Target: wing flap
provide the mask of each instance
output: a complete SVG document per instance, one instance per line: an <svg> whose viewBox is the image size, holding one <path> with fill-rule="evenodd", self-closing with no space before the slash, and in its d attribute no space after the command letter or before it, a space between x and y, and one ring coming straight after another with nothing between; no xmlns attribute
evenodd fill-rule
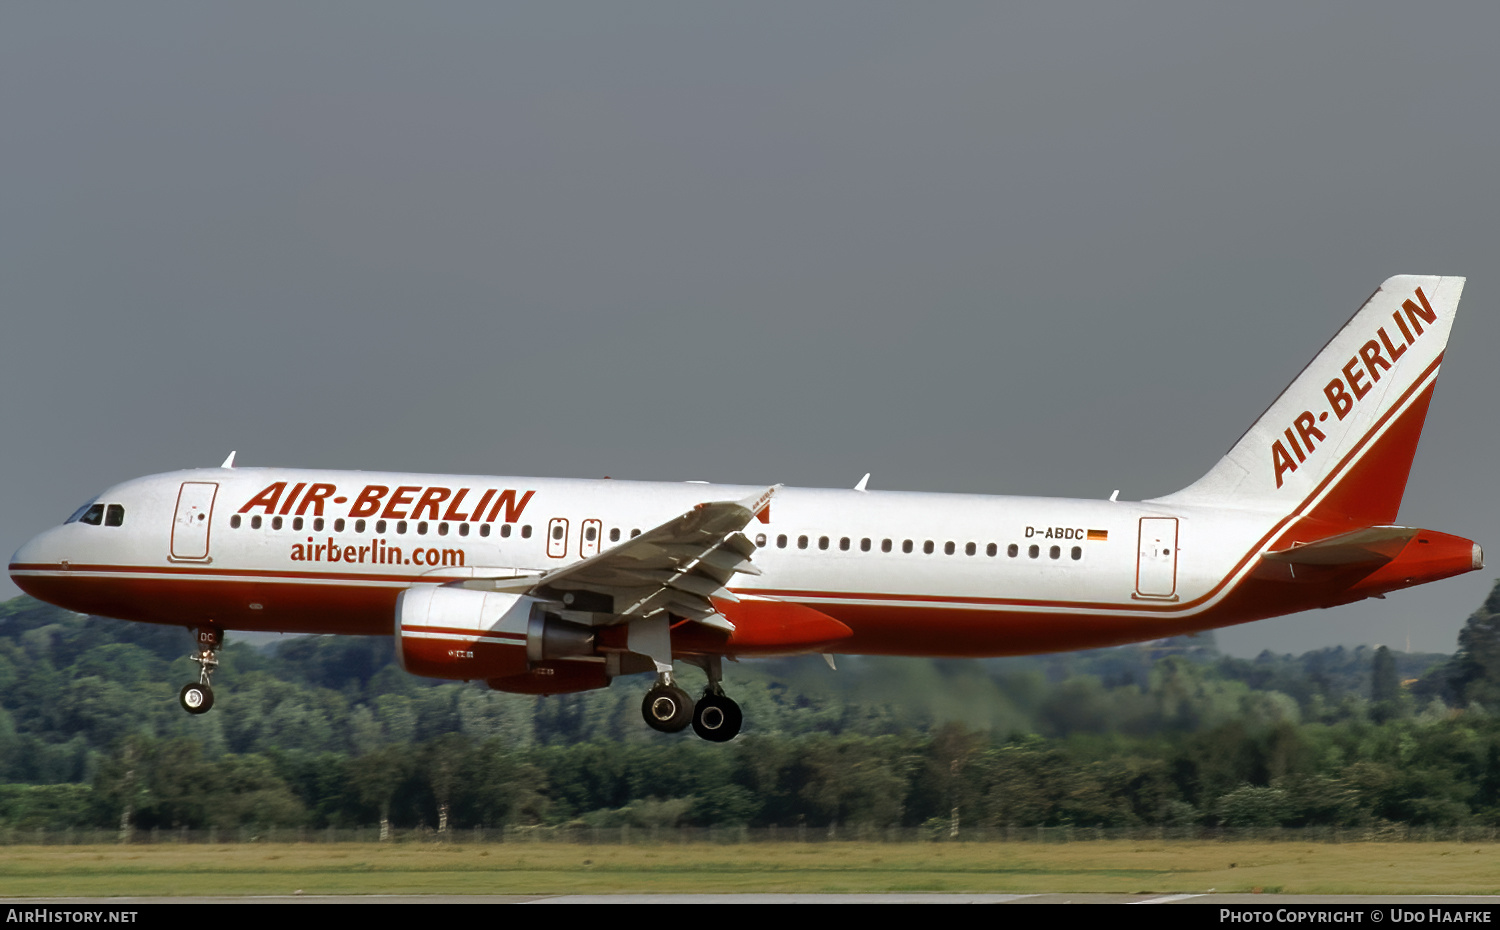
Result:
<svg viewBox="0 0 1500 930"><path fill-rule="evenodd" d="M757 547L741 530L769 504L779 484L745 500L706 502L654 528L587 559L528 579L530 595L569 602L566 596L576 591L611 597L612 610L596 612L600 624L626 623L668 612L720 629L733 629L733 624L721 616L714 604L715 599L733 603L740 600L726 587L736 573L759 575L761 570L750 561ZM517 580L507 579L505 585L516 585Z"/></svg>

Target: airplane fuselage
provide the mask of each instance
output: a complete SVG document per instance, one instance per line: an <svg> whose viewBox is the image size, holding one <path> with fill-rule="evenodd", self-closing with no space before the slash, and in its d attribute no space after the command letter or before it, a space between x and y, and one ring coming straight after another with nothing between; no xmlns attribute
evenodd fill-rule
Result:
<svg viewBox="0 0 1500 930"><path fill-rule="evenodd" d="M16 554L10 570L18 586L40 598L84 613L189 627L211 622L227 630L390 635L398 594L414 584L535 575L594 556L705 501L743 499L756 487L705 484L237 468L183 471L128 481L101 494L96 503L120 507L120 525L75 521L44 532ZM1256 556L1294 522L1271 513L1122 502L956 494L781 488L764 516L747 527L762 575L736 577L732 593L806 605L844 622L853 634L836 645L837 653L942 656L994 656L1074 649L1150 639L1285 612L1285 597L1262 596L1263 611L1229 596L1250 582ZM1326 593L1297 585L1288 593L1314 607Z"/></svg>

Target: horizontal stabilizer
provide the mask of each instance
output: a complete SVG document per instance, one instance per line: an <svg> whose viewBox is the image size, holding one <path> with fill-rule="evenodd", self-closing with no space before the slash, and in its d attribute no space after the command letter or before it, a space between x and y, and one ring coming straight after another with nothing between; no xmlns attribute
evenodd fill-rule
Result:
<svg viewBox="0 0 1500 930"><path fill-rule="evenodd" d="M1422 531L1413 527L1389 526L1375 526L1308 543L1297 543L1286 549L1268 551L1261 556L1265 560L1296 565L1343 566L1363 564L1377 565L1389 562L1396 558L1415 535Z"/></svg>

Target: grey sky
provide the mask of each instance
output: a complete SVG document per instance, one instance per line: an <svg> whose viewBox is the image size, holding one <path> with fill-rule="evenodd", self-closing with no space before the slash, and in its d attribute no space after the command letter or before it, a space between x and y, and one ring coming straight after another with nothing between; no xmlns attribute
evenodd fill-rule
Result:
<svg viewBox="0 0 1500 930"><path fill-rule="evenodd" d="M1171 492L1204 473L1368 294L1391 273L1462 274L1470 278L1403 508L1403 521L1478 539L1500 560L1500 505L1490 491L1496 451L1496 220L1500 10L1463 6L1114 4L380 4L0 4L0 384L5 396L0 538L12 550L109 484L144 473L217 464L231 448L248 464L849 486L870 470L873 487L1136 499ZM1377 642L1445 652L1496 576L1489 570L1374 602L1221 631L1220 644L1237 653Z"/></svg>

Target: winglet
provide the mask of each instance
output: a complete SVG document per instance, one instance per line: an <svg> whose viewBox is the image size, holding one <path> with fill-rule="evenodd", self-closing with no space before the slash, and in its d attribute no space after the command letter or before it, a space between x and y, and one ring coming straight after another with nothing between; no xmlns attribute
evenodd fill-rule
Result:
<svg viewBox="0 0 1500 930"><path fill-rule="evenodd" d="M231 451L231 452L221 465L220 468L229 469L235 468L234 461L237 451Z"/></svg>
<svg viewBox="0 0 1500 930"><path fill-rule="evenodd" d="M772 496L785 485L778 484L768 488L764 491L740 501L740 505L750 511L753 516L761 516L764 511L762 522L767 522L769 517L768 509Z"/></svg>
<svg viewBox="0 0 1500 930"><path fill-rule="evenodd" d="M871 473L866 473L860 481L856 485L853 490L862 491L862 492L867 490L867 484L871 476Z"/></svg>

